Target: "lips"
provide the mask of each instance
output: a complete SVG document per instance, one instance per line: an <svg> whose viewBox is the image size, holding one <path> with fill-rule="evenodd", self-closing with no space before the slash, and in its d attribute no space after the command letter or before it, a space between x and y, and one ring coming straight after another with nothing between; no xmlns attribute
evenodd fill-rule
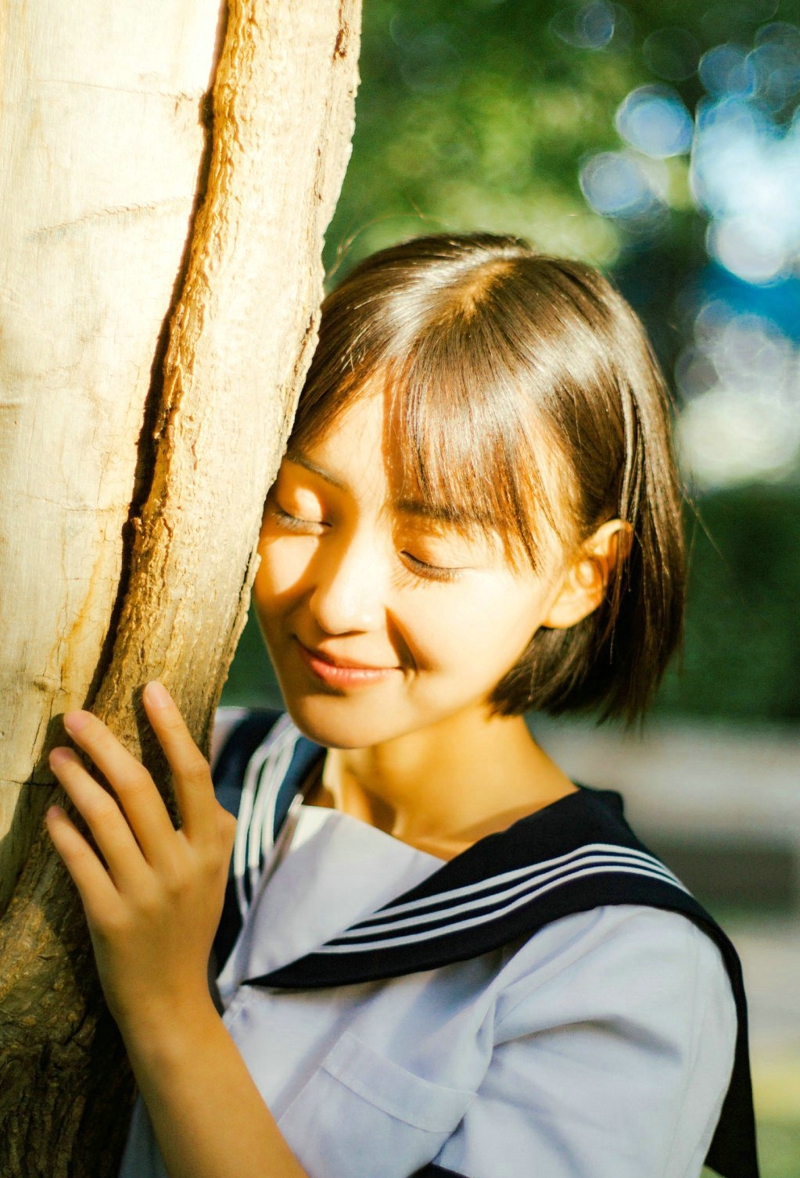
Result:
<svg viewBox="0 0 800 1178"><path fill-rule="evenodd" d="M332 667L341 667L346 670L395 670L398 668L392 667L377 667L373 666L369 663L359 663L352 659L343 659L335 655L330 655L326 650L318 650L314 647L306 647L305 643L300 641L298 637L298 642L305 651L315 659L322 659L323 662L330 663Z"/></svg>
<svg viewBox="0 0 800 1178"><path fill-rule="evenodd" d="M300 659L317 682L339 691L368 687L390 678L401 669L397 666L389 667L378 667L364 663L357 663L350 659L343 659L319 650L304 645L299 638L295 638Z"/></svg>

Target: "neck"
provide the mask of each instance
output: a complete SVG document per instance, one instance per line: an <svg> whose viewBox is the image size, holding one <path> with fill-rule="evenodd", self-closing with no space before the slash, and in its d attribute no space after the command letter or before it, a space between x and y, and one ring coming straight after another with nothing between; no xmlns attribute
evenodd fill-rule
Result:
<svg viewBox="0 0 800 1178"><path fill-rule="evenodd" d="M330 805L425 851L448 859L479 839L504 828L517 819L558 799L576 788L532 739L522 717L487 717L478 722L473 715L456 717L375 746L359 749L330 749L326 757L319 803Z"/></svg>

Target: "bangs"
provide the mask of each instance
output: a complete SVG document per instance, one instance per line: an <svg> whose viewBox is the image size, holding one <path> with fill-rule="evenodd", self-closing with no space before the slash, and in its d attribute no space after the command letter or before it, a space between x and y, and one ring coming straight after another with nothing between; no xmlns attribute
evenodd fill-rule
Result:
<svg viewBox="0 0 800 1178"><path fill-rule="evenodd" d="M556 436L537 411L529 358L512 347L505 324L509 315L499 288L509 265L505 262L455 285L442 305L441 292L425 290L410 314L392 314L392 297L384 298L381 316L365 301L359 326L340 324L336 292L326 300L328 346L317 351L299 405L289 445L303 449L318 442L353 400L376 392L384 396L386 408L385 459L400 502L406 510L474 534L476 529L495 546L499 539L505 558L518 572L526 563L538 572L552 544L552 532L564 542L565 502L571 502L570 465Z"/></svg>
<svg viewBox="0 0 800 1178"><path fill-rule="evenodd" d="M480 347L471 357L466 342L476 343L474 331L461 343L458 330L418 341L413 357L400 371L390 366L383 376L387 406L387 453L395 463L394 472L404 504L418 504L423 513L469 532L477 528L490 542L500 540L506 558L518 571L526 562L536 571L550 547L543 532L545 523L558 533L553 503L556 489L549 490L542 467L554 468L552 447L534 427L534 414L520 415L521 390L510 372L498 371Z"/></svg>

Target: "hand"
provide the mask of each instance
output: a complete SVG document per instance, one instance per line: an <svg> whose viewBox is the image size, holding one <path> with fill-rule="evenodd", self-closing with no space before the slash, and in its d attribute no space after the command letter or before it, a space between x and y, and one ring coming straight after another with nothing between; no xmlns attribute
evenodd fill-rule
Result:
<svg viewBox="0 0 800 1178"><path fill-rule="evenodd" d="M153 681L142 692L147 715L171 767L181 826L176 831L151 776L98 718L83 710L66 714L63 725L74 741L89 755L113 789L120 804L91 777L71 748L57 747L50 754L50 767L88 826L101 854L101 858L60 807L50 807L46 817L47 830L81 895L94 948L100 978L110 1010L124 1032L186 1017L209 1003L207 968L212 943L221 912L236 822L215 799L209 765L196 746L174 702L161 684Z"/></svg>

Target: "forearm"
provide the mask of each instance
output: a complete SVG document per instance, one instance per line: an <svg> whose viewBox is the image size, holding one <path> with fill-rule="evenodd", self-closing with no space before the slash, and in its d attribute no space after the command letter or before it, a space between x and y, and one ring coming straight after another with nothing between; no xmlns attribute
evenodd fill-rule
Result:
<svg viewBox="0 0 800 1178"><path fill-rule="evenodd" d="M208 765L165 687L154 681L147 684L142 697L151 723L170 766L181 823L176 829L151 776L98 718L83 710L65 714L64 725L70 736L92 759L118 797L116 803L87 770L73 750L59 746L50 753L51 766L89 828L97 846L93 848L64 811L52 806L47 815L48 830L80 893L94 947L98 971L110 1009L120 1027L170 1178L307 1178L285 1142L214 1007L207 985L207 963L215 930L218 926L236 822L217 802Z"/></svg>
<svg viewBox="0 0 800 1178"><path fill-rule="evenodd" d="M146 1104L169 1178L308 1178L285 1141L253 1081L238 1050L209 999L207 1006L161 1025L122 1028L138 1087Z"/></svg>

